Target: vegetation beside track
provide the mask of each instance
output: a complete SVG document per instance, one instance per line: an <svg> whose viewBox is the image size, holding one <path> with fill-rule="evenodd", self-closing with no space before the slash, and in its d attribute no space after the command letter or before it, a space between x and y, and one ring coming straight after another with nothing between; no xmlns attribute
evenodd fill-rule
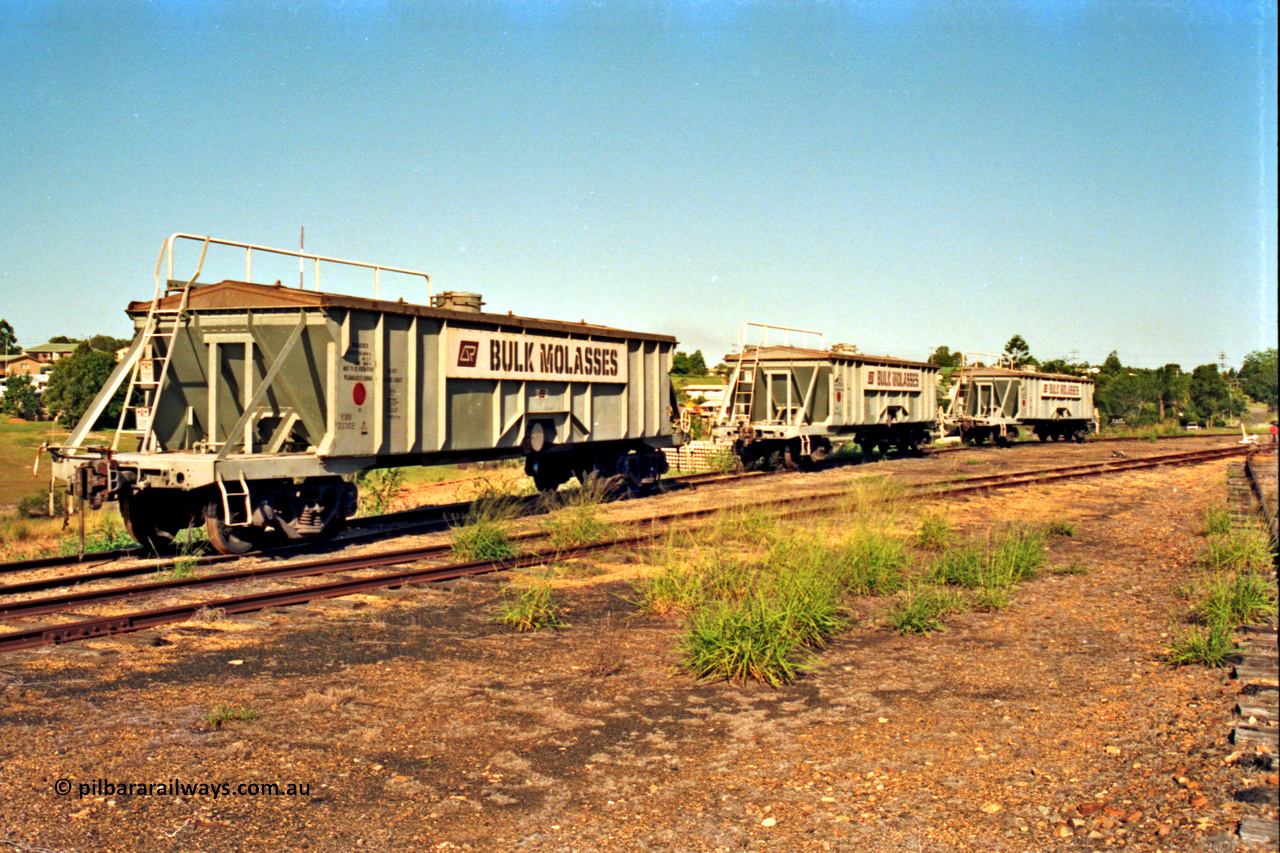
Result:
<svg viewBox="0 0 1280 853"><path fill-rule="evenodd" d="M1211 667L1224 667L1236 650L1234 631L1243 624L1275 623L1277 619L1277 593L1273 574L1276 556L1267 534L1260 525L1232 527L1229 511L1224 506L1213 506L1206 512L1204 527L1205 544L1198 561L1198 573L1182 587L1182 595L1189 605L1183 623L1176 628L1167 650L1170 662L1176 666L1199 664Z"/></svg>

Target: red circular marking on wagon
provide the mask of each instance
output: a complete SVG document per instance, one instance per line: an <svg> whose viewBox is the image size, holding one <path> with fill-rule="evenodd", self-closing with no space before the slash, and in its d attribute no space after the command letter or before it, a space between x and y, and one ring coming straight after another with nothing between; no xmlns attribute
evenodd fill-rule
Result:
<svg viewBox="0 0 1280 853"><path fill-rule="evenodd" d="M358 406L362 406L365 402L367 395L366 389L363 383L357 382L353 387L352 396L354 403Z"/></svg>

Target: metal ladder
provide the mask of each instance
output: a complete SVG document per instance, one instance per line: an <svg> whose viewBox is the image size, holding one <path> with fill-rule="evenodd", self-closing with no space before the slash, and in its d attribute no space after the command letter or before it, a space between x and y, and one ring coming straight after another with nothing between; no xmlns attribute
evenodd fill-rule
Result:
<svg viewBox="0 0 1280 853"><path fill-rule="evenodd" d="M156 288L140 337L140 343L134 355L130 376L112 448L117 451L121 435L130 434L138 436L138 451L145 452L157 450L156 436L151 428L171 359L180 322L187 307L190 290L202 268L209 243L207 236L203 243L197 271L181 288L181 296L176 310L162 310L160 304L171 288L162 282L158 263L156 274ZM165 339L164 355L157 373L156 367L156 354L153 344L156 337ZM172 313L173 323L167 334L160 332L160 320ZM129 412L134 412L134 427L126 429L125 425Z"/></svg>
<svg viewBox="0 0 1280 853"><path fill-rule="evenodd" d="M818 349L825 349L824 336L819 332L752 322L742 322L739 332L739 356L731 382L732 393L727 394L717 417L717 423L724 425L737 424L745 428L751 424L761 351L769 345L770 331L782 333L782 346L790 346L792 333L799 335L799 346L803 347L810 342L811 337L816 339ZM749 329L759 329L759 341L754 344L748 344Z"/></svg>
<svg viewBox="0 0 1280 853"><path fill-rule="evenodd" d="M734 385L734 394L732 406L732 418L734 422L747 423L751 422L751 415L754 402L754 395L757 379L761 347L752 346L750 361L744 366L747 355L745 349L740 353Z"/></svg>

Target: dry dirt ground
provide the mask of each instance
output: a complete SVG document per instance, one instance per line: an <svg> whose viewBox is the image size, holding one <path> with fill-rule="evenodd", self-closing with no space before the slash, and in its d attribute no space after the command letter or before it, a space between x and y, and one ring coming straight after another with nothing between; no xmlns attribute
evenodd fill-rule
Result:
<svg viewBox="0 0 1280 853"><path fill-rule="evenodd" d="M1274 805L1236 802L1242 788L1277 784L1266 772L1226 762L1237 685L1222 670L1168 667L1162 650L1188 610L1178 591L1194 573L1206 508L1225 500L1226 462L1023 489L937 504L958 530L979 533L1000 524L1068 519L1075 534L1049 540L1048 565L1087 567L1083 574L1046 574L1017 590L1007 610L950 616L944 632L903 638L884 626L884 601L852 602L859 623L823 651L813 672L783 689L694 680L678 668L679 619L637 615L631 578L646 570L641 557L616 555L556 589L571 627L555 632L511 634L492 620L502 580L471 581L274 612L214 625L186 625L138 639L109 639L11 655L0 661L0 850L111 851L453 850L536 851L879 851L1230 850L1241 816L1276 817ZM1044 466L1053 451L1100 459L1115 447L1085 445L908 459L610 505L610 517L660 512L669 504L747 501L753 493L842 483L871 474L899 478ZM281 794L251 796L252 787L272 783Z"/></svg>

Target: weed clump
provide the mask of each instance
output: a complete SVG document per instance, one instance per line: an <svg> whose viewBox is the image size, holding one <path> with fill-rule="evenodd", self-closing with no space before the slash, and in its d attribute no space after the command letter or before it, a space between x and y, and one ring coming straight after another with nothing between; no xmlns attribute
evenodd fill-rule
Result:
<svg viewBox="0 0 1280 853"><path fill-rule="evenodd" d="M119 516L113 512L103 513L86 529L84 547L85 552L108 551L124 549L135 547L135 542L125 529ZM64 556L80 553L79 532L64 533L59 543L60 554Z"/></svg>
<svg viewBox="0 0 1280 853"><path fill-rule="evenodd" d="M1199 664L1211 667L1222 667L1236 648L1232 635L1238 625L1276 619L1277 605L1276 590L1269 576L1274 557L1268 538L1260 528L1232 529L1226 510L1209 509L1204 530L1209 539L1199 561L1202 576L1183 585L1178 591L1192 603L1190 615L1195 624L1175 637L1166 648L1169 662L1175 666Z"/></svg>
<svg viewBox="0 0 1280 853"><path fill-rule="evenodd" d="M598 517L598 508L607 498L612 489L612 484L609 480L597 477L593 472L579 489L555 493L552 500L557 506L552 508L555 512L545 521L545 527L552 546L558 548L578 547L600 540L606 528Z"/></svg>
<svg viewBox="0 0 1280 853"><path fill-rule="evenodd" d="M360 471L355 477L359 495L357 516L361 517L381 515L390 511L395 502L403 492L407 473L401 467L384 469Z"/></svg>
<svg viewBox="0 0 1280 853"><path fill-rule="evenodd" d="M1068 520L1064 519L1054 519L1047 523L1045 527L1045 535L1051 537L1070 537L1074 535L1074 524Z"/></svg>
<svg viewBox="0 0 1280 853"><path fill-rule="evenodd" d="M734 601L714 601L690 614L686 632L680 643L683 665L696 676L702 678L722 677L732 681L744 681L751 678L776 687L792 682L809 664L796 658L799 641L787 620L787 614L761 595Z"/></svg>
<svg viewBox="0 0 1280 853"><path fill-rule="evenodd" d="M961 597L954 591L940 586L925 584L917 584L903 590L887 614L888 623L892 629L903 635L930 633L944 628L942 621L942 616L964 609Z"/></svg>
<svg viewBox="0 0 1280 853"><path fill-rule="evenodd" d="M940 514L932 513L922 517L916 533L916 542L919 547L928 550L940 550L945 548L950 537L950 525L946 517Z"/></svg>
<svg viewBox="0 0 1280 853"><path fill-rule="evenodd" d="M216 729L220 729L223 725L233 722L251 723L257 719L257 713L251 709L238 705L223 705L219 704L212 707L210 711L206 713L204 719L206 723Z"/></svg>
<svg viewBox="0 0 1280 853"><path fill-rule="evenodd" d="M51 489L47 487L41 491L21 498L16 505L16 513L23 518L57 518L67 514L67 492L63 489Z"/></svg>
<svg viewBox="0 0 1280 853"><path fill-rule="evenodd" d="M1235 644L1231 637L1232 629L1222 622L1203 626L1194 626L1171 641L1167 649L1170 663L1174 666L1200 664L1213 668L1224 666L1235 649Z"/></svg>
<svg viewBox="0 0 1280 853"><path fill-rule="evenodd" d="M516 556L516 549L506 531L506 525L521 513L521 502L519 497L495 484L491 479L480 483L463 525L454 529L451 549L454 555L464 560L501 560Z"/></svg>
<svg viewBox="0 0 1280 853"><path fill-rule="evenodd" d="M518 632L529 632L562 627L566 624L561 615L560 609L553 599L550 583L543 581L508 587L499 603L497 619Z"/></svg>
<svg viewBox="0 0 1280 853"><path fill-rule="evenodd" d="M679 643L684 668L699 678L724 678L734 682L753 679L776 687L790 682L811 665L809 650L824 648L829 638L849 624L839 600L845 590L842 566L849 560L846 553L812 538L793 537L777 541L773 521L757 527L751 517L737 516L720 522L721 528L756 545L750 554L725 554L722 547L678 551L669 548L666 566L656 575L638 583L638 604L642 610L658 614L677 612L684 615L685 632Z"/></svg>

